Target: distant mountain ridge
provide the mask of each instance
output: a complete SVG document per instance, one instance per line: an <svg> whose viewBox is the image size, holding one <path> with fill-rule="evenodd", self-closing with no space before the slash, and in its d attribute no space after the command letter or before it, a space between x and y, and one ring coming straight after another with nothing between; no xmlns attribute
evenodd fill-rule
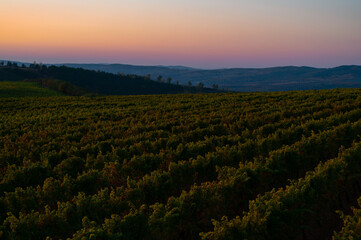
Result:
<svg viewBox="0 0 361 240"><path fill-rule="evenodd" d="M155 67L165 67L170 69L185 70L200 70L202 69L196 68L185 66L170 66L158 65Z"/></svg>
<svg viewBox="0 0 361 240"><path fill-rule="evenodd" d="M252 92L253 91L274 91L297 90L325 89L340 88L361 88L361 66L355 65L341 66L333 68L318 68L303 66L302 67L290 66L263 68L237 68L215 69L199 69L182 66L146 66L123 64L91 64L66 63L62 64L55 64L57 67L62 65L74 68L82 68L90 70L101 71L116 74L118 73L131 74L142 76L150 75L153 80L162 75L163 79L172 78L172 82L178 82L185 85L190 81L193 86L202 83L207 87L218 85L220 89L228 89L234 91Z"/></svg>
<svg viewBox="0 0 361 240"><path fill-rule="evenodd" d="M173 81L178 81L183 84L187 84L189 80L195 85L200 82L209 87L217 85L221 88L226 88L235 91L274 91L297 90L324 89L352 87L356 88L361 87L361 66L354 65L331 68L298 67L292 66L264 68L244 68L212 69L208 70L200 69L194 69L186 67L181 67L175 68L163 66L141 66L121 64L63 64L69 67L77 67L94 70L98 70L113 73L118 73L142 75L146 75L150 74L152 79L156 79L160 75L164 78L172 77Z"/></svg>

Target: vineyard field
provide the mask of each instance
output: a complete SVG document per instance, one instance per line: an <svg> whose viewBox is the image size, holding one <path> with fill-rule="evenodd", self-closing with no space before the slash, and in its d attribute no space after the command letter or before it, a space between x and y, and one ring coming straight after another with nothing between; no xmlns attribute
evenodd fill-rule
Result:
<svg viewBox="0 0 361 240"><path fill-rule="evenodd" d="M79 97L52 97L50 92L41 94L42 98L35 97L17 98L2 95L2 90L12 84L24 84L35 87L36 83L0 83L0 239L162 239L166 240L185 239L219 240L236 239L302 239L361 239L360 222L361 180L361 89L346 89L253 93L231 93Z"/></svg>

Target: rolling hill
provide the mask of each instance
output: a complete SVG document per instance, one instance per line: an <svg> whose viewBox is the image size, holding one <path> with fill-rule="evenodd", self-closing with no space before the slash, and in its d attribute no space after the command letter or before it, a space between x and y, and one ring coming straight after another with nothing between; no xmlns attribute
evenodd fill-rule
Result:
<svg viewBox="0 0 361 240"><path fill-rule="evenodd" d="M194 86L185 86L176 84L166 83L164 78L157 81L152 81L149 77L139 76L132 74L125 75L121 74L115 74L98 71L87 70L80 68L72 68L64 66L59 66L33 65L19 67L14 64L13 66L0 66L0 81L36 81L44 82L43 79L53 79L57 81L61 81L65 84L72 85L71 88L83 89L84 90L79 92L86 92L94 94L107 95L136 95L159 94L193 93L204 93L221 92L215 89L206 88L202 85ZM82 94L69 94L72 95L84 95Z"/></svg>
<svg viewBox="0 0 361 240"><path fill-rule="evenodd" d="M155 80L161 75L163 79L172 78L172 83L178 83L187 86L190 81L193 86L202 83L206 87L212 87L216 85L221 89L244 92L269 91L308 90L313 90L340 88L357 88L361 87L361 66L354 65L331 68L298 67L292 66L265 68L241 68L219 69L199 69L181 66L142 66L122 64L88 64L66 63L64 64L58 64L54 65L46 64L47 67L54 66L61 67L66 66L72 68L81 68L89 70L98 71L120 75L150 76L150 79ZM169 90L168 94L184 90L178 89ZM186 92L197 92L193 89L187 89ZM120 90L111 89L111 92L116 92ZM160 92L164 92L164 86L163 86ZM25 63L26 67L31 64ZM18 61L17 64L24 64ZM142 85L139 82L134 84Z"/></svg>
<svg viewBox="0 0 361 240"><path fill-rule="evenodd" d="M63 64L70 67L79 67L87 69L105 71L105 72L144 75L150 74L154 80L159 74L165 78L170 77L175 81L186 84L190 81L195 85L200 82L209 87L216 84L221 88L229 89L233 91L251 92L256 91L274 91L297 90L326 89L338 88L361 87L361 66L342 66L334 68L295 67L293 66L266 68L243 68L221 69L206 70L202 69L195 69L184 67L148 66L141 66L118 64Z"/></svg>
<svg viewBox="0 0 361 240"><path fill-rule="evenodd" d="M57 96L61 96L62 94L56 91L51 90L43 87L38 83L34 82L0 82L0 98L17 97L44 97Z"/></svg>

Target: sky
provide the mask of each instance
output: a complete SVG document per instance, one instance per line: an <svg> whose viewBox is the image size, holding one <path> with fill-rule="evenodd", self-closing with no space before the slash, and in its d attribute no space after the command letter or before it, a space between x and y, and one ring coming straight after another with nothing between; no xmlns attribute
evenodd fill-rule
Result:
<svg viewBox="0 0 361 240"><path fill-rule="evenodd" d="M19 0L0 0L0 59L19 61L53 63L118 63L144 65L181 65L205 68L260 67L294 65L299 66L332 67L342 65L361 65L361 0L201 0Z"/></svg>

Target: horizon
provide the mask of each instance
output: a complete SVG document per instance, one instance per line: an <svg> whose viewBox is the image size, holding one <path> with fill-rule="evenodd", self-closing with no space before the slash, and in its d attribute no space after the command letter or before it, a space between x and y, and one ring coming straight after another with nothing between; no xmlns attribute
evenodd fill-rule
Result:
<svg viewBox="0 0 361 240"><path fill-rule="evenodd" d="M308 0L300 2L294 0L285 2L281 0L268 1L262 0L256 2L249 0L240 1L230 0L221 2L216 0L178 1L155 0L151 2L143 0L135 1L125 0L121 2L113 0L98 1L94 0L83 2L66 0L60 1L35 0L30 2L25 0L2 0L0 4L0 33L3 33L0 42L0 58L23 62L43 62L56 64L69 62L74 63L113 63L150 66L187 66L204 69L245 68L259 68L283 66L308 66L318 68L330 68L345 65L361 65L361 1L355 0L342 1L338 0Z"/></svg>
<svg viewBox="0 0 361 240"><path fill-rule="evenodd" d="M319 67L303 65L279 65L275 66L255 67L234 67L212 68L200 68L192 66L182 65L157 65L135 64L123 63L111 62L109 63L103 62L53 62L29 61L24 61L5 59L0 59L0 63L1 61L8 62L6 61L13 62L14 62L22 64L31 64L33 63L49 65L62 65L60 64L69 65L73 65L71 64L78 65L123 65L141 67L180 67L192 69L197 70L215 70L238 69L258 69L281 68L291 67L302 68L306 68L325 69L329 69L341 67L345 67L352 66L361 67L361 64L355 64L337 65L329 67Z"/></svg>

